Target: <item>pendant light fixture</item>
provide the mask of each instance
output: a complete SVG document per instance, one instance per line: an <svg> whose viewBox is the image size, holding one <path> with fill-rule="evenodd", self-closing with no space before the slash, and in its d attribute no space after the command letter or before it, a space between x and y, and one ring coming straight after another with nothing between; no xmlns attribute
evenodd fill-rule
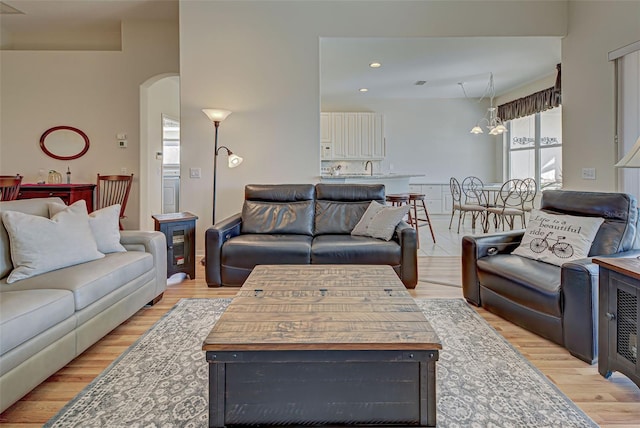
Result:
<svg viewBox="0 0 640 428"><path fill-rule="evenodd" d="M493 73L490 73L489 81L484 93L479 101L482 101L485 97L489 97L490 101L490 106L487 110L487 112L483 118L481 118L471 130L470 133L475 134L480 134L485 133L480 125L485 123L490 135L499 135L506 132L506 128L497 114L498 109L493 104L495 92ZM466 98L468 98L464 87L464 82L459 83Z"/></svg>

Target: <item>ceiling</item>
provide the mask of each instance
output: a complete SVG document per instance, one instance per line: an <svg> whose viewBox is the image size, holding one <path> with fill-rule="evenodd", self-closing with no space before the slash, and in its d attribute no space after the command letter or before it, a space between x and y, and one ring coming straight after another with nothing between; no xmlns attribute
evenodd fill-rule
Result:
<svg viewBox="0 0 640 428"><path fill-rule="evenodd" d="M452 37L446 38L322 38L320 44L321 66L321 91L323 97L367 97L381 99L461 98L465 96L459 83L463 84L469 98L479 98L485 93L490 74L494 74L495 96L544 77L555 75L555 65L561 61L560 48L562 39L554 37ZM0 24L3 34L20 33L43 33L61 31L103 30L108 31L119 30L121 21L130 19L159 20L178 20L178 0L0 0ZM374 60L382 63L381 68L373 69L368 66ZM23 13L4 13L7 5ZM422 87L414 85L418 80L427 81ZM359 88L369 88L368 93L359 93Z"/></svg>
<svg viewBox="0 0 640 428"><path fill-rule="evenodd" d="M463 83L468 98L479 98L485 93L491 72L493 73L496 96L521 86L551 75L555 77L556 64L561 62L561 39L556 37L456 37L452 38L322 38L320 43L321 71L321 92L323 97L365 96L380 99L464 98L464 93L459 83ZM382 66L374 69L368 66L373 61L381 62ZM423 86L416 86L416 81L427 81ZM360 93L359 88L367 88L368 92Z"/></svg>
<svg viewBox="0 0 640 428"><path fill-rule="evenodd" d="M178 19L178 0L0 0L0 23L3 32L16 33L53 32L62 30L71 31L80 30L84 28L119 29L121 20L137 19L152 20L165 20ZM17 10L22 13L4 13L7 5Z"/></svg>

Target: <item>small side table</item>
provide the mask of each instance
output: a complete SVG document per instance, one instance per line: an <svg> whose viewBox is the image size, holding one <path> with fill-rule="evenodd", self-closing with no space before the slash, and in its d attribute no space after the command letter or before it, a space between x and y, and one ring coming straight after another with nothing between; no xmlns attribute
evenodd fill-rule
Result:
<svg viewBox="0 0 640 428"><path fill-rule="evenodd" d="M155 225L155 230L161 232L166 236L167 246L167 278L179 272L187 273L190 279L195 279L195 223L198 217L190 212L179 212L181 213L158 214L152 215Z"/></svg>
<svg viewBox="0 0 640 428"><path fill-rule="evenodd" d="M598 365L599 373L607 379L614 370L624 374L640 387L640 361L638 357L638 338L640 334L640 308L639 304L640 292L640 260L633 258L595 258L593 262L599 265L599 301L598 320L599 324L598 339Z"/></svg>

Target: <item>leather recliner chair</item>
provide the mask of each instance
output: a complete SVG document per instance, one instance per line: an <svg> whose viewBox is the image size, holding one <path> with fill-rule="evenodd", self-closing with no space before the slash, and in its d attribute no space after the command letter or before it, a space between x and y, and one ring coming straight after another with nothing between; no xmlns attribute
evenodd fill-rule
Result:
<svg viewBox="0 0 640 428"><path fill-rule="evenodd" d="M630 194L552 190L542 192L541 210L550 213L578 216L600 217L605 218L592 244L588 258L565 263L562 267L510 254L519 245L525 230L507 232L481 236L464 236L462 243L462 276L464 297L471 304L482 307L524 328L563 346L574 356L591 364L597 361L598 279L598 266L592 262L591 257L635 257L640 255L640 240L638 236L638 210L636 198Z"/></svg>

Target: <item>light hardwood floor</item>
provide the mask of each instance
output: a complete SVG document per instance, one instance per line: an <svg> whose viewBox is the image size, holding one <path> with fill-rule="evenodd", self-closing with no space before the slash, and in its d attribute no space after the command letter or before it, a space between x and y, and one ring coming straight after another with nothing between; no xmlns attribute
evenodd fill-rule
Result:
<svg viewBox="0 0 640 428"><path fill-rule="evenodd" d="M194 298L233 297L238 289L232 288L211 289L206 286L203 269L198 267L195 280L187 280L179 284L168 287L163 299L155 306L142 308L135 315L0 415L0 424L4 427L39 427L55 414L147 330L181 298ZM608 380L598 374L597 365L591 366L571 356L566 350L479 308L474 308L485 319L563 392L602 427L640 427L640 389L623 375L616 373ZM416 298L462 298L462 293L459 287L444 284L459 284L459 238L471 230L461 230L460 234L448 230L449 216L432 216L437 244L432 245L427 231L421 230L421 244L420 255L437 257L420 259L420 284L410 293Z"/></svg>

